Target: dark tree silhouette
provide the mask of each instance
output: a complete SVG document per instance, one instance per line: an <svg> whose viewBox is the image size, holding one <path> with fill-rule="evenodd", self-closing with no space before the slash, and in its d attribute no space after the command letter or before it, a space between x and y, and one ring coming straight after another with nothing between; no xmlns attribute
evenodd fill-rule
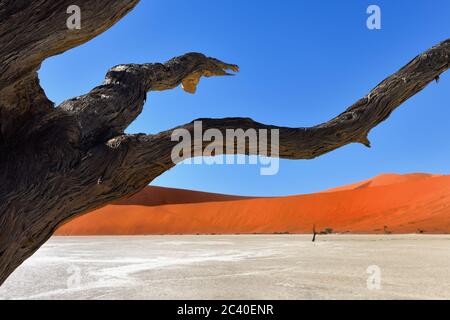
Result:
<svg viewBox="0 0 450 320"><path fill-rule="evenodd" d="M111 27L138 4L138 0L77 0L82 12L82 27L78 30L69 30L66 24L68 7L73 4L73 0L36 0L30 1L0 0L0 284L47 240L58 226L72 218L103 206L115 200L136 193L158 176L176 165L171 161L171 151L175 143L171 139L171 130L152 135L124 134L124 131L141 112L148 92L172 89L181 84L186 92L194 93L200 77L228 75L227 70L238 71L238 67L198 53L189 53L164 63L119 65L109 70L103 83L85 95L68 100L57 107L47 98L39 83L37 70L45 59L82 44ZM400 70L383 81L368 94L332 120L310 128L288 128L262 124L247 118L203 119L203 129L216 128L223 132L228 128L279 129L279 157L290 159L311 159L350 143L370 145L367 136L370 130L388 117L392 111L435 79L449 67L450 40L446 40L416 57ZM179 127L192 131L194 125L190 123ZM246 149L242 153L257 154L258 150Z"/></svg>
<svg viewBox="0 0 450 320"><path fill-rule="evenodd" d="M312 232L313 232L312 242L315 242L317 234L318 234L316 230L316 226L314 225L313 224L313 228Z"/></svg>

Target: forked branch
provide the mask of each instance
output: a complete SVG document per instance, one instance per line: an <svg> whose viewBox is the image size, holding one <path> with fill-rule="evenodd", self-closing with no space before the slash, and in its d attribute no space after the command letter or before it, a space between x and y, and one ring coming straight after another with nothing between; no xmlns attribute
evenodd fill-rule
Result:
<svg viewBox="0 0 450 320"><path fill-rule="evenodd" d="M172 89L181 84L184 90L189 93L195 93L197 85L202 77L231 75L226 70L238 71L238 67L198 53L189 53L178 57L174 58L163 64L159 63L149 64L133 64L119 65L110 69L106 76L104 83L85 95L73 98L62 103L59 108L76 117L82 136L82 143L85 148L99 142L103 142L122 133L135 119L141 112L146 99L146 93L150 91L160 91Z"/></svg>
<svg viewBox="0 0 450 320"><path fill-rule="evenodd" d="M227 129L274 129L279 129L279 157L289 159L312 159L350 143L361 143L370 148L368 133L377 125L388 118L391 113L405 101L420 91L449 68L450 62L450 38L419 55L398 71L384 80L365 96L336 117L328 122L309 128L294 128L266 125L247 118L201 119L203 132L209 129L219 130L225 137ZM171 151L177 142L172 140L172 134L175 129L187 129L194 137L194 122L154 135L124 135L114 138L107 144L114 148L126 148L128 164L140 168L140 172L151 172L149 178L154 178L155 172L162 173L175 165L171 158ZM233 148L227 148L225 138L217 154L233 152L254 155L259 153L258 149L246 148L243 152ZM202 141L202 148L206 148L212 142L208 141ZM193 140L191 154L195 156Z"/></svg>

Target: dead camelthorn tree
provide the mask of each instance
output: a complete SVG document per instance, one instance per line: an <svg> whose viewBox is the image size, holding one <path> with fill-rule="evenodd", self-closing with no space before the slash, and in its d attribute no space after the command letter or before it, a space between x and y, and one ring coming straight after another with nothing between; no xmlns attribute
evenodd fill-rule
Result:
<svg viewBox="0 0 450 320"><path fill-rule="evenodd" d="M314 224L313 227L312 234L313 232L312 242L315 242L317 234L318 234L316 230L316 226Z"/></svg>
<svg viewBox="0 0 450 320"><path fill-rule="evenodd" d="M39 83L37 70L45 59L82 44L111 27L137 4L139 0L82 0L76 1L82 12L81 29L67 29L67 8L73 4L73 0L36 0L32 1L0 0L0 285L26 259L36 251L52 234L58 226L72 218L103 206L113 201L136 193L158 176L176 165L171 158L171 150L176 143L171 140L172 129L154 135L124 134L124 131L141 112L148 92L172 89L180 85L189 93L194 93L201 77L228 75L227 70L238 71L238 67L198 53L189 53L163 63L135 64L118 65L109 70L103 83L85 95L70 99L56 106L47 98ZM279 157L290 159L311 159L350 143L361 143L369 147L368 132L384 120L403 102L420 91L449 68L450 40L446 40L416 57L400 70L383 81L369 93L332 120L310 128L289 128L262 124L247 118L203 119L203 129L215 128L223 132L229 128L279 129ZM194 124L188 123L179 127L192 131ZM242 153L257 154L258 150L246 149ZM223 148L223 153L230 152L228 148Z"/></svg>

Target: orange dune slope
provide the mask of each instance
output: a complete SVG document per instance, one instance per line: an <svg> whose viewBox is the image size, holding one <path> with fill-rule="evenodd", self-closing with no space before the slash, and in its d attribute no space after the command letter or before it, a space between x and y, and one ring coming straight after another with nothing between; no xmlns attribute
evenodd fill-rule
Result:
<svg viewBox="0 0 450 320"><path fill-rule="evenodd" d="M251 197L247 197L212 193L202 192L187 190L154 186L148 186L137 194L127 199L122 199L114 204L121 205L131 205L156 206L174 204L199 203L206 202L251 199Z"/></svg>
<svg viewBox="0 0 450 320"><path fill-rule="evenodd" d="M423 174L412 174L406 175L386 174L358 183L313 194L270 198L246 198L167 188L149 187L130 199L124 200L75 219L64 225L55 233L59 235L133 235L156 234L228 234L251 233L311 233L314 224L318 231L330 228L335 232L368 233L450 233L450 176Z"/></svg>

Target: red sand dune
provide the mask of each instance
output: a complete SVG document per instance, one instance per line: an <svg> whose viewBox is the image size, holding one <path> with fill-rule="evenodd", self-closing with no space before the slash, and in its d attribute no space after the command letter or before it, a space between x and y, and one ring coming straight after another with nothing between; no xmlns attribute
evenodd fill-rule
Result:
<svg viewBox="0 0 450 320"><path fill-rule="evenodd" d="M246 198L184 190L155 187L149 187L137 195L75 219L61 227L55 234L60 235L131 235L154 234L225 234L248 233L311 233L313 224L318 231L330 227L336 232L367 233L418 233L450 233L450 176L423 174L413 174L405 175L387 174L354 184L314 194L268 198Z"/></svg>
<svg viewBox="0 0 450 320"><path fill-rule="evenodd" d="M127 199L120 200L114 204L121 205L131 205L154 206L179 204L208 202L219 201L241 200L246 199L251 199L251 197L247 197L239 196L210 193L187 190L154 186L149 186L137 194Z"/></svg>

